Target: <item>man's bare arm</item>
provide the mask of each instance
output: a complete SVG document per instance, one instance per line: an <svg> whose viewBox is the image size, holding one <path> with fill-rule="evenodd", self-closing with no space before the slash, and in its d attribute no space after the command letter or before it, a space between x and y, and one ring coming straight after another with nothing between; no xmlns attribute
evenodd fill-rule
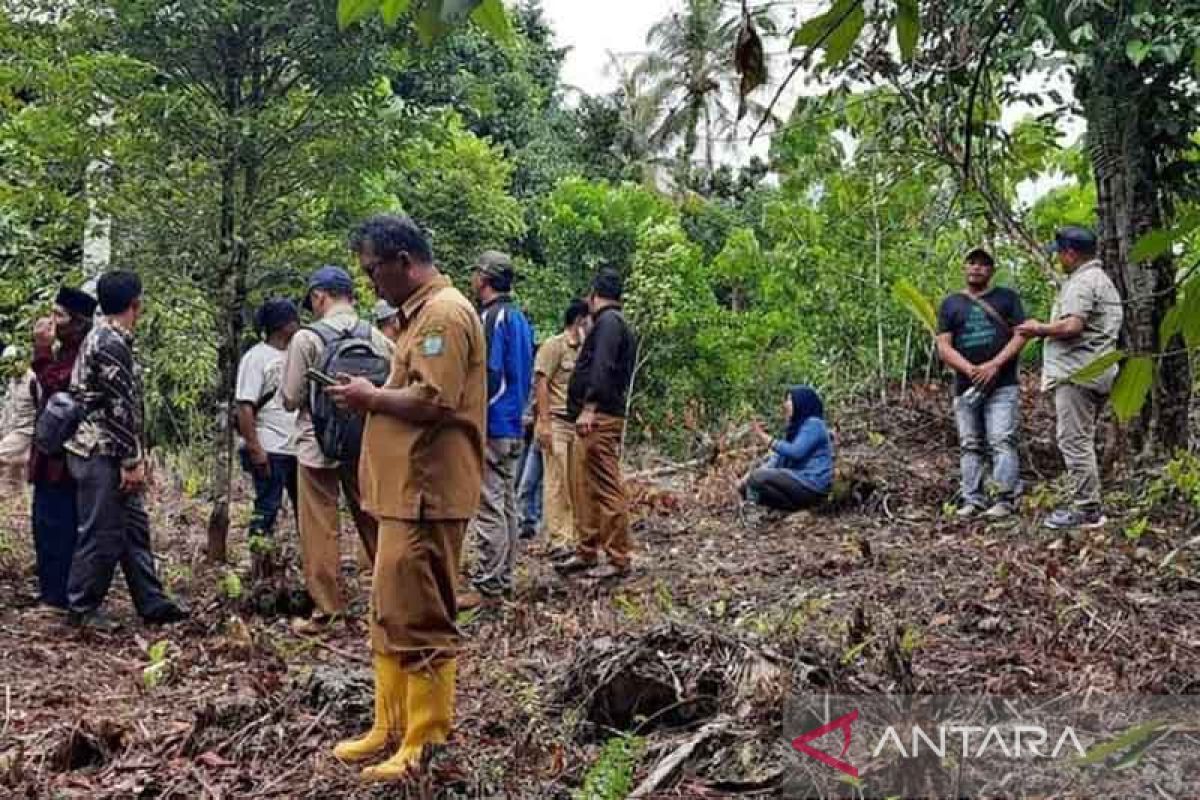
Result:
<svg viewBox="0 0 1200 800"><path fill-rule="evenodd" d="M948 366L957 372L967 377L973 377L977 367L964 357L952 346L952 334L945 333L937 335L937 347L940 358Z"/></svg>

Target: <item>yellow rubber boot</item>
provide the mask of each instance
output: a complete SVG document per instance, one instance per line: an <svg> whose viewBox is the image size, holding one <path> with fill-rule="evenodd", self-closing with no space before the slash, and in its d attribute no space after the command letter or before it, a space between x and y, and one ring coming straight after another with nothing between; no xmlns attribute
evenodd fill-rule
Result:
<svg viewBox="0 0 1200 800"><path fill-rule="evenodd" d="M385 762L363 770L362 777L366 782L400 781L420 765L426 746L446 743L451 730L454 712L456 672L456 660L450 658L433 668L408 673L406 701L407 721L403 743L398 752Z"/></svg>
<svg viewBox="0 0 1200 800"><path fill-rule="evenodd" d="M370 759L386 751L389 746L400 742L405 724L405 712L407 675L402 669L398 660L392 656L375 653L373 659L375 687L374 698L374 719L372 728L361 738L341 742L334 749L334 756L345 763L355 763Z"/></svg>

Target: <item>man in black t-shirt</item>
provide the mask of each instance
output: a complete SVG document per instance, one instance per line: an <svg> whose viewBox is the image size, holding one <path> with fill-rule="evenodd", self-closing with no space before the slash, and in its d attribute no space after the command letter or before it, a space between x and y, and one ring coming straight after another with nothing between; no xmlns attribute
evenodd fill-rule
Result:
<svg viewBox="0 0 1200 800"><path fill-rule="evenodd" d="M978 248L967 255L965 262L966 289L945 298L939 310L937 345L940 358L955 371L955 411L961 451L961 505L957 513L963 519L983 512L988 519L1001 519L1012 515L1020 489L1018 443L1019 411L1019 355L1026 341L1015 329L1026 319L1018 293L1005 287L988 288L996 266L990 253ZM996 501L989 506L985 489L986 461L991 458L992 478L997 487Z"/></svg>

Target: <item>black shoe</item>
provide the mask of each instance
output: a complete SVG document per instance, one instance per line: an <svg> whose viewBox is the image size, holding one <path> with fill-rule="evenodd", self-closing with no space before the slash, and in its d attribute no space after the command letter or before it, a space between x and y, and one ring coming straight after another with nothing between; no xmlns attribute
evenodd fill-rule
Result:
<svg viewBox="0 0 1200 800"><path fill-rule="evenodd" d="M530 526L522 526L519 532L519 539L522 541L529 541L537 537L537 531L536 527Z"/></svg>
<svg viewBox="0 0 1200 800"><path fill-rule="evenodd" d="M189 616L188 612L179 606L174 604L170 604L143 616L143 622L148 625L164 625L176 623L187 620Z"/></svg>
<svg viewBox="0 0 1200 800"><path fill-rule="evenodd" d="M597 567L597 562L580 558L577 554L564 561L554 564L554 569L562 574L573 574L587 571Z"/></svg>
<svg viewBox="0 0 1200 800"><path fill-rule="evenodd" d="M103 633L111 633L121 629L121 623L99 610L84 612L72 611L68 613L68 624L79 629L96 631Z"/></svg>

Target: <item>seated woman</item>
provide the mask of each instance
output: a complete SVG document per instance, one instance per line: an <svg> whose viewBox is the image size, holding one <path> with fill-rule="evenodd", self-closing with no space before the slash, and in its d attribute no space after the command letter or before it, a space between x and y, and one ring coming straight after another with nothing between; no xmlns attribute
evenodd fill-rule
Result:
<svg viewBox="0 0 1200 800"><path fill-rule="evenodd" d="M790 512L813 507L823 502L831 491L833 476L833 446L824 419L823 404L816 392L808 386L792 387L784 403L787 425L784 438L776 439L769 435L760 424L755 423L754 432L772 452L764 464L750 473L739 487L742 496L748 500L771 509Z"/></svg>

